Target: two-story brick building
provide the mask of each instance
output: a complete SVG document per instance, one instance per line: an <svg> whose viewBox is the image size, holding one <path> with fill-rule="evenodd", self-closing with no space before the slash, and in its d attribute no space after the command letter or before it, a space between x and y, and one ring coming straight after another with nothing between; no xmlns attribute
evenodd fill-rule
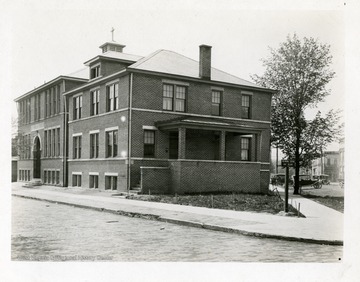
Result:
<svg viewBox="0 0 360 282"><path fill-rule="evenodd" d="M263 88L244 80L211 67L211 46L201 45L199 62L171 51L159 50L145 57L123 53L124 45L109 41L101 46L103 53L86 62L89 69L89 80L61 77L54 81L61 82L62 91L49 89L58 83L49 83L16 99L19 105L26 104L27 99L31 99L31 105L44 105L41 115L44 119L40 127L35 119L19 127L21 132L30 132L31 138L26 141L33 149L27 161L23 160L19 163L19 171L24 167L31 174L25 179L41 178L44 183L122 191L127 191L140 184L143 193L185 193L227 191L266 192L269 184L270 154L270 114L272 90ZM48 108L58 107L62 109L54 125L46 113ZM60 95L63 99L54 106L54 100L49 104L46 91ZM44 98L39 101L32 97L41 92ZM64 87L72 81L71 87ZM20 106L21 114L25 106Z"/></svg>

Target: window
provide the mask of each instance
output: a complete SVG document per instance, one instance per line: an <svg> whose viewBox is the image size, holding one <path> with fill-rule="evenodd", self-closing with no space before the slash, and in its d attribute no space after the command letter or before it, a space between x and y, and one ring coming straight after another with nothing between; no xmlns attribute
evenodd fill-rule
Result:
<svg viewBox="0 0 360 282"><path fill-rule="evenodd" d="M52 131L50 130L48 130L48 150L49 148L48 152L48 156L51 156L52 148Z"/></svg>
<svg viewBox="0 0 360 282"><path fill-rule="evenodd" d="M82 178L81 174L72 174L72 186L75 187L81 187L81 176Z"/></svg>
<svg viewBox="0 0 360 282"><path fill-rule="evenodd" d="M56 86L57 100L57 113L60 113L60 105L61 99L60 90L60 86Z"/></svg>
<svg viewBox="0 0 360 282"><path fill-rule="evenodd" d="M52 112L54 116L57 112L57 100L56 93L57 95L55 88L51 88L52 97L53 101L53 108Z"/></svg>
<svg viewBox="0 0 360 282"><path fill-rule="evenodd" d="M81 142L82 136L77 136L73 137L73 157L74 159L78 159L81 158Z"/></svg>
<svg viewBox="0 0 360 282"><path fill-rule="evenodd" d="M89 188L98 188L98 175L90 175L89 180Z"/></svg>
<svg viewBox="0 0 360 282"><path fill-rule="evenodd" d="M98 65L96 66L91 68L90 71L90 79L96 78L100 76L100 65Z"/></svg>
<svg viewBox="0 0 360 282"><path fill-rule="evenodd" d="M40 119L40 94L39 94L35 96L34 114L34 120L36 121Z"/></svg>
<svg viewBox="0 0 360 282"><path fill-rule="evenodd" d="M94 133L96 134L90 134L90 158L98 158L99 150L99 133Z"/></svg>
<svg viewBox="0 0 360 282"><path fill-rule="evenodd" d="M53 150L52 152L52 156L56 156L56 146L57 148L56 143L56 129L52 129L52 146Z"/></svg>
<svg viewBox="0 0 360 282"><path fill-rule="evenodd" d="M150 130L145 130L144 133L144 157L147 158L154 158L155 156L155 132Z"/></svg>
<svg viewBox="0 0 360 282"><path fill-rule="evenodd" d="M212 115L217 115L217 116L221 115L221 101L222 95L221 91L213 90L212 91L212 106L211 111Z"/></svg>
<svg viewBox="0 0 360 282"><path fill-rule="evenodd" d="M241 117L244 118L249 119L250 117L250 112L251 100L251 96L247 95L242 95L242 108Z"/></svg>
<svg viewBox="0 0 360 282"><path fill-rule="evenodd" d="M187 87L183 86L164 84L163 87L163 110L182 112L186 112L186 88ZM174 88L175 90L175 96L174 93Z"/></svg>
<svg viewBox="0 0 360 282"><path fill-rule="evenodd" d="M118 102L119 104L118 95L118 83L114 83L114 84L109 85L106 87L107 91L107 111L113 111L118 109Z"/></svg>
<svg viewBox="0 0 360 282"><path fill-rule="evenodd" d="M117 176L105 176L105 190L117 190Z"/></svg>
<svg viewBox="0 0 360 282"><path fill-rule="evenodd" d="M43 179L44 183L47 183L47 172L48 171L44 170L44 181Z"/></svg>
<svg viewBox="0 0 360 282"><path fill-rule="evenodd" d="M116 130L112 131L107 131L106 134L106 157L115 157L117 156L118 146L117 147L118 131Z"/></svg>
<svg viewBox="0 0 360 282"><path fill-rule="evenodd" d="M74 113L73 118L74 120L79 119L81 118L82 110L82 96L76 96L78 97L74 97L73 104L74 102Z"/></svg>
<svg viewBox="0 0 360 282"><path fill-rule="evenodd" d="M56 172L56 184L60 184L60 172L58 169Z"/></svg>
<svg viewBox="0 0 360 282"><path fill-rule="evenodd" d="M60 142L61 144L60 139L60 128L57 128L57 156L60 156Z"/></svg>
<svg viewBox="0 0 360 282"><path fill-rule="evenodd" d="M48 148L47 141L47 130L45 130L44 133L44 151L43 151L44 153L44 157L47 157L47 146Z"/></svg>
<svg viewBox="0 0 360 282"><path fill-rule="evenodd" d="M93 116L94 115L98 115L99 113L99 90L95 90L90 92L91 98L91 113L89 113Z"/></svg>
<svg viewBox="0 0 360 282"><path fill-rule="evenodd" d="M249 161L250 159L250 139L248 138L241 138L241 160L244 161Z"/></svg>

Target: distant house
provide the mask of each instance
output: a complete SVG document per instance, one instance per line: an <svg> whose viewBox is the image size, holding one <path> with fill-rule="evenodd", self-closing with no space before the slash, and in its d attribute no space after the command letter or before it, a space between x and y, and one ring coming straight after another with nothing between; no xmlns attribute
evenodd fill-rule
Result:
<svg viewBox="0 0 360 282"><path fill-rule="evenodd" d="M89 78L61 76L17 98L20 119L19 128L20 141L24 149L21 153L18 168L20 182L38 179L47 184L124 192L139 186L143 193L187 193L225 191L240 191L264 193L268 190L270 174L270 109L273 90L264 88L242 79L211 67L211 46L201 45L199 62L169 50L159 50L145 57L123 53L124 45L108 42L100 46L103 52L84 63L88 68Z"/></svg>
<svg viewBox="0 0 360 282"><path fill-rule="evenodd" d="M338 151L324 151L322 157L321 157L312 161L312 174L315 175L325 174L329 176L329 180L332 182L337 182L339 178L339 159L340 155Z"/></svg>

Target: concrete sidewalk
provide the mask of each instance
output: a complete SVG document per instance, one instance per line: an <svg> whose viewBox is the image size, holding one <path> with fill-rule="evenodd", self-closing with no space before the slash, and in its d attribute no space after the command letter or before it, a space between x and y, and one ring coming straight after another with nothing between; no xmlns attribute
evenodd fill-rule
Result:
<svg viewBox="0 0 360 282"><path fill-rule="evenodd" d="M288 195L293 202L300 203L301 211L307 218L297 217L290 217L261 213L245 212L176 205L163 203L129 200L122 197L111 197L111 194L107 192L99 192L88 195L90 189L58 188L42 186L40 187L27 188L23 187L23 183L12 183L12 195L22 197L66 204L79 207L88 208L120 214L148 218L185 225L254 236L299 241L324 244L339 245L343 245L343 214L300 196Z"/></svg>

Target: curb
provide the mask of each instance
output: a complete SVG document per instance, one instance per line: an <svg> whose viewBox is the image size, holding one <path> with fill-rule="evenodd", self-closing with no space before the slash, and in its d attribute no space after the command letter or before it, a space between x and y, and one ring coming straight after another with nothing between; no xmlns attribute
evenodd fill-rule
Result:
<svg viewBox="0 0 360 282"><path fill-rule="evenodd" d="M14 196L21 198L30 199L47 202L58 204L68 205L69 206L87 209L104 212L107 212L119 215L150 220L154 220L164 222L176 224L184 226L200 228L216 231L238 234L246 236L250 236L262 238L275 239L289 241L294 241L306 243L343 246L343 241L335 240L321 240L305 238L277 235L255 232L251 232L243 230L235 229L227 227L206 224L199 222L189 221L156 215L151 214L147 214L136 212L129 212L120 210L116 210L104 208L100 208L87 205L77 204L60 201L39 198L31 196L12 194Z"/></svg>

